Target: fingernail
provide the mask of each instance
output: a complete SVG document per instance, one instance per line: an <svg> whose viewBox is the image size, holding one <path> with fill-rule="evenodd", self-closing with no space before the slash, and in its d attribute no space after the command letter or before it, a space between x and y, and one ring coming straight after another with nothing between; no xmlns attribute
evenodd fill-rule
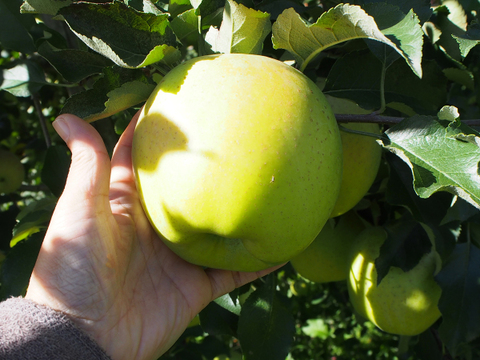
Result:
<svg viewBox="0 0 480 360"><path fill-rule="evenodd" d="M69 127L65 119L61 117L59 117L51 124L63 140L67 140L70 132Z"/></svg>

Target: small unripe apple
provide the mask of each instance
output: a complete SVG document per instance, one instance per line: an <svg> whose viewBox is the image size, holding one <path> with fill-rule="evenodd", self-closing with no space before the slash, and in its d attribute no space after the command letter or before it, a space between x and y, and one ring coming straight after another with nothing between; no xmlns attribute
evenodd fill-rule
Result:
<svg viewBox="0 0 480 360"><path fill-rule="evenodd" d="M380 227L375 227L364 230L358 237L352 251L352 259L348 284L349 297L356 311L384 331L392 334L413 336L421 333L430 327L441 315L437 305L441 294L441 289L435 281L434 276L437 266L437 255L434 250L423 256L415 267L406 272L397 267L392 267L386 275L377 286L377 272L375 266L375 260L379 255L381 246L387 238L386 232Z"/></svg>
<svg viewBox="0 0 480 360"><path fill-rule="evenodd" d="M23 166L20 160L16 155L11 152L6 150L0 149L0 193L10 193L16 191L21 185L25 175L25 171Z"/></svg>
<svg viewBox="0 0 480 360"><path fill-rule="evenodd" d="M349 212L340 216L338 222L334 219L330 219L312 243L305 250L290 261L295 270L303 277L311 281L321 283L346 280L349 273L351 248L357 237L365 228L364 224L355 212Z"/></svg>
<svg viewBox="0 0 480 360"><path fill-rule="evenodd" d="M341 131L341 135L343 150L343 172L340 193L334 208L330 217L336 217L350 210L365 196L375 180L380 164L382 152L381 146L377 143L375 138L368 136L355 134ZM349 100L330 96L326 96L335 114L367 114L371 112L361 108L356 104ZM371 123L342 123L341 125L346 128L367 133L378 134L380 133L379 125Z"/></svg>
<svg viewBox="0 0 480 360"><path fill-rule="evenodd" d="M240 54L225 54L200 57L181 64L164 77L143 108L135 130L133 144L133 165L139 193L146 213L159 235L172 250L189 262L207 267L244 271L255 271L288 261L308 246L324 226L335 204L340 187L342 160L341 140L336 120L326 99L316 85L299 71L281 62L264 56Z"/></svg>

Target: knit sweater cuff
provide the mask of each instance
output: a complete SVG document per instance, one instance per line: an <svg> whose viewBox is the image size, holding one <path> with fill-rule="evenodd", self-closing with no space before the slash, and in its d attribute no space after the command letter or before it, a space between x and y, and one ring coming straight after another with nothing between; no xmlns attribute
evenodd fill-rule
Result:
<svg viewBox="0 0 480 360"><path fill-rule="evenodd" d="M65 314L23 298L11 298L0 303L0 359L18 360L33 359L39 360L48 359L53 360L57 359L68 360L112 360L106 354L87 334L77 327Z"/></svg>

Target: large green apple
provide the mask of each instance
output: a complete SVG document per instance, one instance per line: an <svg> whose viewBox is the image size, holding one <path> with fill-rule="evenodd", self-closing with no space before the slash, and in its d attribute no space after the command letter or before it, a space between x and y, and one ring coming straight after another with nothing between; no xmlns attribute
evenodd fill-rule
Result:
<svg viewBox="0 0 480 360"><path fill-rule="evenodd" d="M339 197L332 212L331 217L336 217L352 209L366 194L372 185L376 177L380 165L382 150L381 146L377 144L375 138L341 131L341 136L343 147L343 173ZM361 108L355 103L349 100L326 95L326 97L332 109L335 114L367 114L371 112ZM380 129L377 124L367 123L349 123L341 125L347 128L353 130L376 134L380 134Z"/></svg>
<svg viewBox="0 0 480 360"><path fill-rule="evenodd" d="M352 245L358 236L365 228L364 224L357 214L352 211L339 217L339 220L334 219L330 219L312 243L301 253L291 260L291 264L301 276L311 281L319 283L346 280L348 276L350 264L350 254Z"/></svg>
<svg viewBox="0 0 480 360"><path fill-rule="evenodd" d="M10 193L16 191L20 186L24 178L25 174L24 168L20 160L16 155L11 152L7 150L0 149L0 193Z"/></svg>
<svg viewBox="0 0 480 360"><path fill-rule="evenodd" d="M179 65L164 77L143 108L135 130L133 145L133 165L139 192L146 213L154 227L169 247L187 261L207 267L244 271L254 271L287 261L307 247L321 230L331 213L339 192L342 167L341 142L338 127L330 107L318 87L300 72L284 63L264 56L239 54L225 54L196 58Z"/></svg>
<svg viewBox="0 0 480 360"><path fill-rule="evenodd" d="M348 283L349 297L356 311L371 321L386 332L401 335L418 335L430 327L441 315L437 305L441 294L441 290L433 277L437 267L437 259L436 252L432 251L425 255L414 268L407 272L393 266L377 286L377 272L374 263L380 252L380 248L387 236L385 231L380 227L374 227L365 229L358 237L352 251L352 259Z"/></svg>

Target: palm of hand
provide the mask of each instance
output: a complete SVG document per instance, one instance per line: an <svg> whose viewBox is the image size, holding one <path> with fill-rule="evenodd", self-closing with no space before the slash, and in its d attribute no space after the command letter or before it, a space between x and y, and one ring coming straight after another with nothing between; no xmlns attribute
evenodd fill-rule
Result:
<svg viewBox="0 0 480 360"><path fill-rule="evenodd" d="M92 127L76 117L65 115L59 125L68 125L70 136L63 136L72 152L72 164L64 193L60 199L49 227L32 276L26 297L68 314L107 351L113 359L155 359L168 349L181 334L194 316L213 299L268 272L256 273L240 273L218 270L206 270L181 260L163 244L151 227L141 207L136 190L131 165L131 144L135 120L130 124L117 145L111 163L100 136Z"/></svg>

